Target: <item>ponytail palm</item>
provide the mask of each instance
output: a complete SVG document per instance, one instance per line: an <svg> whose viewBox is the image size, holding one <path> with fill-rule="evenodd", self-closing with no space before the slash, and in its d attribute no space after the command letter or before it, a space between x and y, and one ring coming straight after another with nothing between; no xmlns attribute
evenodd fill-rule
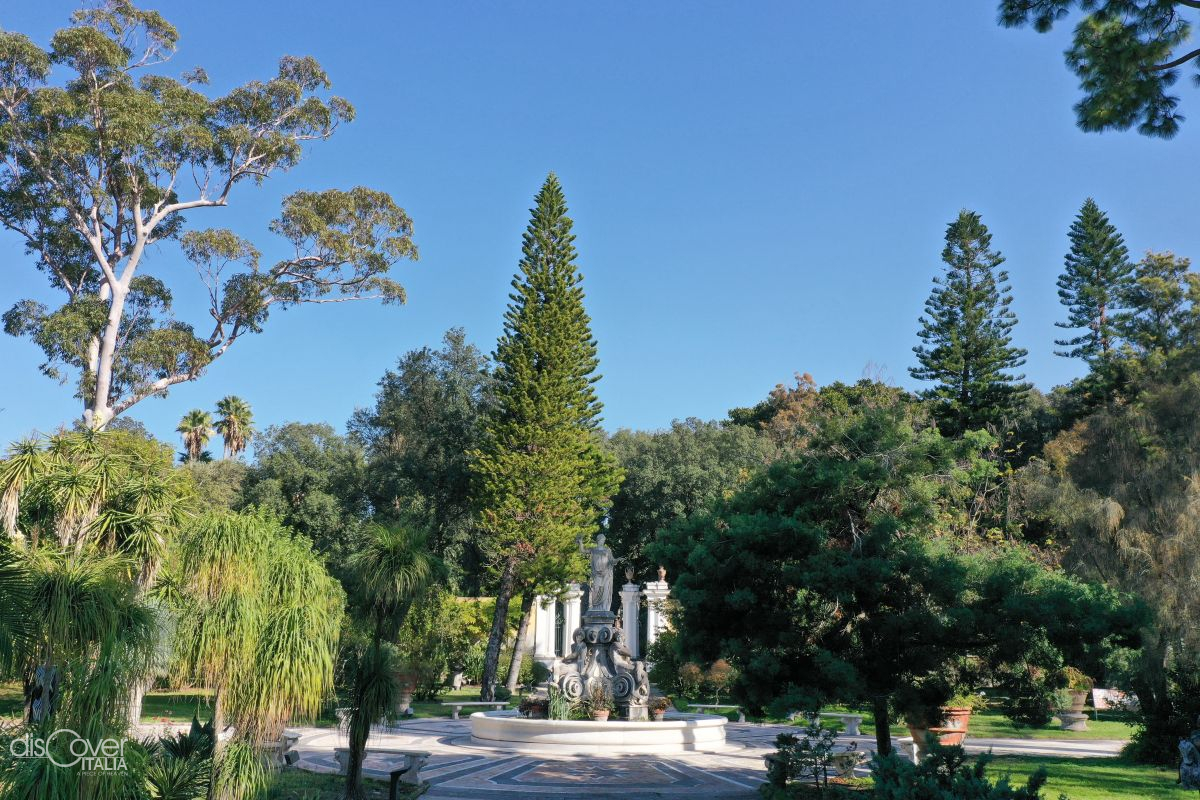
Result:
<svg viewBox="0 0 1200 800"><path fill-rule="evenodd" d="M332 691L336 649L345 602L340 584L329 576L308 541L271 519L256 515L224 513L204 516L181 535L172 583L181 598L174 667L179 680L209 686L216 692L215 722L219 733L227 723L235 727L235 738L217 751L212 797L230 800L250 796L263 782L262 764L256 754L256 747L279 736L284 725L293 717L313 717Z"/></svg>
<svg viewBox="0 0 1200 800"><path fill-rule="evenodd" d="M350 711L349 753L345 798L359 800L364 796L362 786L362 764L371 724L390 712L397 693L394 651L384 643L396 636L415 598L443 572L442 564L429 550L424 531L376 525L367 529L359 548L350 559L349 566L355 582L354 602L355 618L362 626L349 665L354 680Z"/></svg>
<svg viewBox="0 0 1200 800"><path fill-rule="evenodd" d="M248 403L240 397L229 395L217 403L217 410L219 417L215 425L216 431L221 434L224 441L224 458L235 457L244 452L254 433L252 412Z"/></svg>

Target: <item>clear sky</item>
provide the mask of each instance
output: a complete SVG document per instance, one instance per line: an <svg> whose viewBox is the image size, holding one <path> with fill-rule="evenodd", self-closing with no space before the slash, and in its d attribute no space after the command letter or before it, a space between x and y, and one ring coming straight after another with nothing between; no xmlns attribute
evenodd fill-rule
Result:
<svg viewBox="0 0 1200 800"><path fill-rule="evenodd" d="M234 392L250 401L260 426L294 419L343 425L355 407L370 404L379 376L406 350L435 343L453 325L489 353L497 336L532 197L549 170L558 172L570 202L604 378L600 385L607 427L658 428L685 417L720 418L730 407L751 404L799 370L823 382L858 379L866 369L909 387L917 320L939 262L944 227L963 206L980 212L1008 261L1019 322L1014 339L1030 351L1026 374L1045 390L1078 374L1077 366L1051 352L1061 309L1054 291L1071 219L1089 194L1108 212L1135 253L1150 248L1200 254L1200 234L1194 219L1200 98L1184 86L1184 111L1197 119L1169 143L1127 134L1082 134L1074 126L1075 79L1061 62L1068 29L1049 36L997 27L994 0L910 0L899 2L542 2L239 0L154 0L182 34L176 71L203 64L217 92L273 73L280 54L312 54L328 69L336 91L355 103L360 115L287 175L236 190L229 208L195 214L190 225L229 227L258 242L267 260L284 253L265 228L290 190L366 185L390 192L413 216L422 260L394 271L410 292L407 307L350 304L275 312L264 334L240 340L202 379L140 404L130 413L168 440L183 413ZM72 392L37 373L42 354L29 342L0 335L0 441L55 427L79 414ZM45 42L76 4L67 0L40 0L0 5L0 26ZM21 297L51 297L13 237L0 233L4 309ZM151 268L175 289L178 316L203 327L194 272L165 247L152 255Z"/></svg>

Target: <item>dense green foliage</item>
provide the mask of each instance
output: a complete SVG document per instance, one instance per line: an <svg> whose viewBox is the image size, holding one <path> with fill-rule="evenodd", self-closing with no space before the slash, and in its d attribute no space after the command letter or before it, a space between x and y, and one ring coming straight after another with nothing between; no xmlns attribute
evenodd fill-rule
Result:
<svg viewBox="0 0 1200 800"><path fill-rule="evenodd" d="M927 758L915 764L894 754L877 757L871 768L874 784L872 797L878 800L1043 800L1041 790L1047 779L1044 771L1035 772L1023 786L1013 786L1006 776L994 782L985 774L992 757L988 754L978 756L974 764L969 763L965 751L959 746L942 747L934 743Z"/></svg>
<svg viewBox="0 0 1200 800"><path fill-rule="evenodd" d="M583 302L582 277L575 264L574 236L562 188L552 173L538 192L523 242L520 272L512 281L513 291L493 360L495 365L493 394L480 447L473 455L472 465L480 524L488 536L483 552L499 573L497 602L484 673L483 697L490 700L509 604L518 588L527 597L540 584L558 584L581 569L576 540L594 533L621 479L620 469L603 448L598 424L602 407L595 393L597 350Z"/></svg>
<svg viewBox="0 0 1200 800"><path fill-rule="evenodd" d="M964 209L947 228L943 253L944 275L936 278L917 332L922 344L914 348L919 366L910 369L912 377L937 384L928 392L946 432L958 433L990 426L998 427L1014 417L1028 385L1020 382L1024 376L1010 372L1024 364L1026 351L1011 344L1011 332L1017 321L1011 307L1007 272L999 268L1005 259L991 247L991 235L978 214Z"/></svg>
<svg viewBox="0 0 1200 800"><path fill-rule="evenodd" d="M1064 648L1074 663L1094 663L1117 632L1129 631L1131 620L1119 618L1116 598L1040 566L1015 547L962 554L941 524L952 517L938 510L956 499L987 436L947 440L902 401L883 405L854 407L815 420L809 445L801 456L775 464L728 500L662 533L653 551L678 574L673 592L680 605L675 623L681 652L703 663L727 656L741 672L733 693L753 710L770 706L776 715L837 702L873 704L876 718L886 720L890 708L919 719L938 718L937 708L959 690L973 688L988 671L1010 662L1035 661L1048 670L1062 667ZM885 735L879 750L889 750Z"/></svg>
<svg viewBox="0 0 1200 800"><path fill-rule="evenodd" d="M704 508L745 482L768 462L773 450L766 438L746 427L690 419L674 422L669 430L653 432L621 430L609 438L608 445L624 472L624 481L613 499L606 526L607 544L633 567L635 575L645 581L656 565L647 560L643 553L658 531Z"/></svg>
<svg viewBox="0 0 1200 800"><path fill-rule="evenodd" d="M1039 32L1046 32L1076 9L1083 13L1075 28L1072 46L1065 52L1066 64L1078 75L1084 96L1075 106L1079 128L1088 131L1125 130L1136 124L1143 135L1170 138L1176 134L1184 117L1176 111L1180 99L1169 91L1179 78L1179 68L1199 56L1200 51L1190 50L1179 55L1177 49L1189 42L1192 24L1184 13L1197 7L1191 0L1000 0L999 11L1000 23L1008 27L1031 25Z"/></svg>
<svg viewBox="0 0 1200 800"><path fill-rule="evenodd" d="M353 440L338 434L330 425L294 423L268 427L258 438L255 449L256 459L243 485L243 504L269 512L312 540L315 548L326 557L337 574L343 575L345 561L353 550L352 539L367 515L368 505L363 489L366 464L362 448Z"/></svg>
<svg viewBox="0 0 1200 800"><path fill-rule="evenodd" d="M441 349L422 348L408 352L381 378L373 409L359 409L349 426L353 437L364 445L368 462L364 478L366 498L375 514L384 519L416 521L430 533L430 548L447 564L450 581L464 594L474 595L480 592L482 562L472 500L468 453L479 446L489 382L488 358L467 341L461 328L447 331Z"/></svg>

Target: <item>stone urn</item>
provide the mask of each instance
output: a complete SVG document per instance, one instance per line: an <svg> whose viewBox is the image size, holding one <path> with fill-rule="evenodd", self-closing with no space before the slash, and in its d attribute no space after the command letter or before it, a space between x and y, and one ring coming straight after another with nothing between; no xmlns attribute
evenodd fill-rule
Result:
<svg viewBox="0 0 1200 800"><path fill-rule="evenodd" d="M1062 730L1076 732L1087 730L1087 717L1086 713L1065 710L1061 710L1058 714L1060 721L1060 726Z"/></svg>
<svg viewBox="0 0 1200 800"><path fill-rule="evenodd" d="M1065 710L1078 714L1084 711L1088 694L1087 690L1071 690L1067 693L1070 699L1069 707Z"/></svg>

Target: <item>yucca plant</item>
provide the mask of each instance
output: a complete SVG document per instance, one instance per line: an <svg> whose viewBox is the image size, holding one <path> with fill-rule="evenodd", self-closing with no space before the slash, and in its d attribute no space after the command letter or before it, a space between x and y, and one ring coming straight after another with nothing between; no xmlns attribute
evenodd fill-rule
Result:
<svg viewBox="0 0 1200 800"><path fill-rule="evenodd" d="M414 529L374 525L366 529L359 548L350 559L349 567L354 578L353 617L359 625L348 667L352 686L349 726L349 761L345 791L346 800L363 799L362 764L371 725L392 711L397 693L394 650L386 644L396 636L413 602L443 571L442 563L429 551L425 532Z"/></svg>

